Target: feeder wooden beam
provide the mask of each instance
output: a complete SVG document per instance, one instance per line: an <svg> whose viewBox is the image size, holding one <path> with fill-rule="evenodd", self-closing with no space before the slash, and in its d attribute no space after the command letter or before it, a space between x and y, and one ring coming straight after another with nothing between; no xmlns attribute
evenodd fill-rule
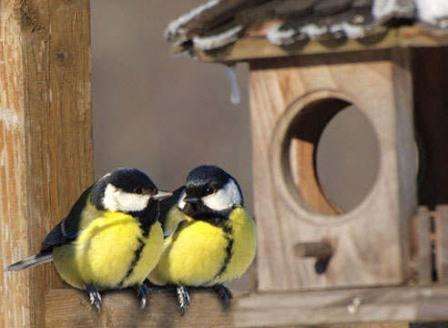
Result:
<svg viewBox="0 0 448 328"><path fill-rule="evenodd" d="M45 235L67 212L82 190L90 184L93 177L91 127L90 66L90 20L88 0L63 1L47 0L0 0L0 187L1 191L0 206L0 273L1 277L0 288L1 327L17 327L44 326L45 316L45 296L50 288L61 286L60 282L49 265L18 273L5 272L4 268L15 261L37 252Z"/></svg>
<svg viewBox="0 0 448 328"><path fill-rule="evenodd" d="M316 55L320 54L363 51L382 50L394 48L421 47L439 47L448 45L448 34L428 29L423 26L417 25L415 26L403 27L390 30L384 33L379 41L373 43L369 42L364 42L352 39L347 40L333 47L328 47L325 42L315 41L311 41L304 45L299 44L286 47L283 47L272 44L269 40L256 34L252 36L247 36L239 40L235 43L225 48L212 51L206 51L196 50L195 54L201 60L205 62L236 62L253 60L254 59L286 57L301 55ZM174 47L173 52L178 51Z"/></svg>
<svg viewBox="0 0 448 328"><path fill-rule="evenodd" d="M47 295L46 302L47 311L46 326L95 327L193 327L202 326L225 327L279 327L303 325L315 325L319 327L336 323L344 323L343 327L352 323L371 323L368 327L407 327L406 321L423 321L446 320L448 316L446 309L448 305L448 287L431 288L417 287L376 288L323 291L267 293L236 295L230 310L224 310L218 301L216 295L204 292L192 293L192 303L186 315L181 316L176 305L176 297L172 294L152 294L148 309L140 311L134 292L105 294L102 312L98 313L92 309L84 293L69 289L54 289ZM389 322L404 322L401 324L373 324L383 321L386 316Z"/></svg>

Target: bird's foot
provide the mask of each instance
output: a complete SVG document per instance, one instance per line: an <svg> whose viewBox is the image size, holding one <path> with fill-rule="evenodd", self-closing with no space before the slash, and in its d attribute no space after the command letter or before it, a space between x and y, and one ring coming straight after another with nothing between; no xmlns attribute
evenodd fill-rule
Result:
<svg viewBox="0 0 448 328"><path fill-rule="evenodd" d="M101 311L102 301L101 295L98 291L97 288L92 285L87 285L86 288L86 290L88 294L91 305L99 312Z"/></svg>
<svg viewBox="0 0 448 328"><path fill-rule="evenodd" d="M190 304L190 296L188 290L185 286L178 286L176 289L177 296L178 302L178 306L182 316L183 315L186 313L186 312Z"/></svg>
<svg viewBox="0 0 448 328"><path fill-rule="evenodd" d="M213 290L217 295L222 304L225 308L228 308L230 305L231 300L233 297L232 293L229 288L221 284L217 284L219 285L214 285L212 288Z"/></svg>
<svg viewBox="0 0 448 328"><path fill-rule="evenodd" d="M139 301L140 305L141 310L142 309L146 308L147 304L148 297L151 291L150 287L146 284L146 281L142 283L144 284L138 285L135 288L137 292L137 297Z"/></svg>

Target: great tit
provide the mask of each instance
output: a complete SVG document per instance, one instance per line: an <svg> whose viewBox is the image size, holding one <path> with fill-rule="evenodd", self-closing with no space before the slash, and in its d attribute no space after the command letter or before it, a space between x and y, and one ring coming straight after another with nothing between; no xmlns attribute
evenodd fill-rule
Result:
<svg viewBox="0 0 448 328"><path fill-rule="evenodd" d="M160 260L155 269L151 272L149 279L152 284L165 287L174 286L177 294L179 309L184 315L190 303L189 288L194 287L209 288L216 292L220 300L225 306L229 305L232 294L223 284L242 276L247 270L253 261L256 250L256 226L254 221L244 208L242 192L236 180L225 171L215 166L206 165L195 168L188 175L185 186L174 192L173 198L162 201L162 209L167 204L178 203L169 210L165 211L162 219L165 233L170 236L165 239L164 250Z"/></svg>
<svg viewBox="0 0 448 328"><path fill-rule="evenodd" d="M158 221L159 209L159 201L172 193L161 192L146 174L134 168L120 168L104 176L83 192L68 214L45 238L39 253L9 266L8 271L17 271L52 261L62 279L71 286L86 291L93 306L100 310L101 306L101 295L99 291L135 287L142 309L146 306L147 296L149 291L144 282L159 260L163 247L163 231Z"/></svg>

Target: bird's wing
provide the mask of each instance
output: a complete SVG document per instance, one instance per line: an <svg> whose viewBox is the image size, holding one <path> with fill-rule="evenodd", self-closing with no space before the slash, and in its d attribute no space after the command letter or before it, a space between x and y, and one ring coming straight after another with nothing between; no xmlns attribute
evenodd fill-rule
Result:
<svg viewBox="0 0 448 328"><path fill-rule="evenodd" d="M168 236L172 234L176 229L179 223L184 220L184 216L181 212L176 206L184 190L184 185L173 192L172 196L160 202L160 208L159 221L161 222L164 232L164 236Z"/></svg>
<svg viewBox="0 0 448 328"><path fill-rule="evenodd" d="M93 186L91 186L83 192L75 204L74 204L67 217L64 218L59 224L54 227L51 231L45 238L42 244L42 248L41 252L51 251L52 247L63 245L73 241L77 237L80 230L81 220L83 216L83 213L88 207L89 198L91 190Z"/></svg>

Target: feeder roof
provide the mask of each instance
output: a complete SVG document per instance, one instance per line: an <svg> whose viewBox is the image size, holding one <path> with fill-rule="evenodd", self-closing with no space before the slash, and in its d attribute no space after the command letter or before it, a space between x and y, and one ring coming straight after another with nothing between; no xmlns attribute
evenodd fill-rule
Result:
<svg viewBox="0 0 448 328"><path fill-rule="evenodd" d="M183 15L169 24L165 34L168 41L172 43L174 52L186 52L205 61L240 61L249 59L307 54L417 46L437 46L448 44L448 0L211 0Z"/></svg>

